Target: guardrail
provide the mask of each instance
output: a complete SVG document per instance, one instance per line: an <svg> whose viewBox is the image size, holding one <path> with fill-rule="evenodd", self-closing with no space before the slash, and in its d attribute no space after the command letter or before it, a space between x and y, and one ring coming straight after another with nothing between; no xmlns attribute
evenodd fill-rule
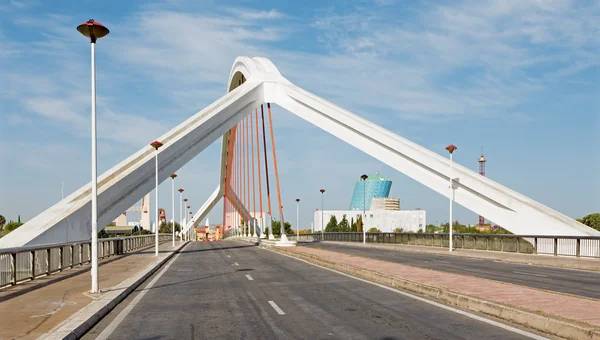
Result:
<svg viewBox="0 0 600 340"><path fill-rule="evenodd" d="M594 236L563 236L495 234L453 234L453 248L534 254L542 254L558 256L569 256L595 258L600 258L600 237ZM441 247L449 247L449 234L445 233L366 233L366 242L373 243L384 243ZM357 232L336 232L334 233L323 233L324 241L363 242L363 233ZM300 234L299 241L322 241L321 233ZM288 235L289 240L296 240L296 235Z"/></svg>
<svg viewBox="0 0 600 340"><path fill-rule="evenodd" d="M17 284L22 281L33 280L37 277L45 276L91 262L91 241L75 242L0 249L0 287ZM155 241L155 234L98 239L98 258L102 259L107 257L121 254L153 245ZM172 234L159 234L159 242L170 241L172 238Z"/></svg>

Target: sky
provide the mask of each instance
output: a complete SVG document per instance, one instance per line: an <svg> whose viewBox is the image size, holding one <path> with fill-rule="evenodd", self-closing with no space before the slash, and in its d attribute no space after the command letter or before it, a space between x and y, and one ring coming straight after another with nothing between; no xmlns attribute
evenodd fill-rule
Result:
<svg viewBox="0 0 600 340"><path fill-rule="evenodd" d="M90 43L75 30L77 25L91 18L106 25L112 32L97 43L98 171L102 173L225 94L230 67L237 56L267 56L291 82L435 152L446 157L445 145L458 145L454 161L477 172L482 148L488 160L486 176L574 219L600 210L600 1L538 0L534 1L470 0L448 2L376 0L346 1L195 1L187 0L141 1L64 1L0 0L0 213L10 220L32 218L60 200L62 182L66 196L90 181ZM274 125L284 210L288 220L295 220L295 198L300 198L300 228L309 228L313 210L321 205L320 189L325 187L324 209L348 209L354 184L361 174L379 172L393 181L390 197L400 197L402 209L426 209L428 223L441 223L449 218L446 198L279 107L274 107ZM220 141L216 142L177 172L177 186L184 188L194 212L218 186ZM463 224L477 224L477 214L458 206L453 215ZM159 187L160 201L170 208L171 184L167 181ZM221 223L221 203L210 214L211 223Z"/></svg>

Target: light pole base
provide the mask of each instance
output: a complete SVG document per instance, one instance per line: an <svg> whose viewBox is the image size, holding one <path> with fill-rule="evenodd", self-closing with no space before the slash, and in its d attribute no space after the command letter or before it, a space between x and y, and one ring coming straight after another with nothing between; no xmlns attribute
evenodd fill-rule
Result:
<svg viewBox="0 0 600 340"><path fill-rule="evenodd" d="M273 234L269 234L269 235L268 239L271 240L275 240L275 238Z"/></svg>

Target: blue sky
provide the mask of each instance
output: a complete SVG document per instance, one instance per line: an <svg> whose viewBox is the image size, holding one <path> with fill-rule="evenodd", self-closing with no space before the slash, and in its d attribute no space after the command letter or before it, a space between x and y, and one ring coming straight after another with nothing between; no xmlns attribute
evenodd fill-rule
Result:
<svg viewBox="0 0 600 340"><path fill-rule="evenodd" d="M600 83L600 3L596 1L392 1L197 1L173 0L144 2L124 1L65 1L1 0L0 5L0 145L0 213L13 220L20 214L25 221L59 201L62 180L67 194L89 182L90 164L89 43L74 28L91 17L111 28L111 35L99 41L97 49L98 95L99 170L100 174L224 94L231 64L238 55L269 57L290 81L427 148L446 156L444 147L451 142L459 147L454 160L475 171L482 146L486 155L488 177L574 218L600 211ZM313 210L320 205L320 187L327 189L325 207L344 210L349 205L354 183L362 173L379 171L394 181L390 194L401 198L402 209L426 208L429 223L447 221L447 199L276 106L274 117L284 208L288 220L295 215L294 198L301 198L301 227L309 226ZM194 212L217 186L220 143L216 143L178 172L177 187L184 187ZM477 215L458 206L454 216L463 223L477 223ZM170 182L160 186L161 205L170 207ZM212 222L221 222L221 203L211 215Z"/></svg>

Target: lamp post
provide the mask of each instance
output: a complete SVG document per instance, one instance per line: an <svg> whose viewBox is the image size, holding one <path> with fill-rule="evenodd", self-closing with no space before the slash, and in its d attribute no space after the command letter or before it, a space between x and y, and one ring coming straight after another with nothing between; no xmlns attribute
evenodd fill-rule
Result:
<svg viewBox="0 0 600 340"><path fill-rule="evenodd" d="M158 236L159 230L159 205L158 184L159 186L158 179L158 149L163 145L160 141L155 141L150 144L155 150L155 200L156 208L155 206L156 211L155 228L155 256L158 256L158 250L159 240Z"/></svg>
<svg viewBox="0 0 600 340"><path fill-rule="evenodd" d="M296 199L297 207L297 222L296 220L297 226L297 243L299 240L299 205L300 199L298 198Z"/></svg>
<svg viewBox="0 0 600 340"><path fill-rule="evenodd" d="M182 225L181 228L182 228L181 232L183 233L184 228L185 228L187 217L187 208L189 208L190 207L185 207L187 203L188 199L186 198L183 199L184 205L184 213L182 221ZM187 240L187 237L186 238Z"/></svg>
<svg viewBox="0 0 600 340"><path fill-rule="evenodd" d="M325 189L320 189L320 191L322 195L322 202L321 213L322 217L321 226L321 242L325 241L324 240L324 227L325 229L324 222L324 214L323 209L324 203L324 195Z"/></svg>
<svg viewBox="0 0 600 340"><path fill-rule="evenodd" d="M182 194L184 190L183 188L178 189L178 190L180 194L179 207L180 205L180 232L179 234L181 243L183 240L183 234L182 236L183 228L183 220L182 211L183 207L182 202Z"/></svg>
<svg viewBox="0 0 600 340"><path fill-rule="evenodd" d="M192 234L193 235L192 231L192 227L190 227L188 233L189 231L189 239L191 242L192 238ZM194 222L192 220L193 211L189 211L190 217L190 223ZM189 206L188 207L189 209Z"/></svg>
<svg viewBox="0 0 600 340"><path fill-rule="evenodd" d="M453 228L452 224L453 216L452 218L453 208L453 200L454 196L453 183L452 175L453 165L452 157L453 153L457 148L457 147L451 144L445 148L450 154L450 158L449 181L450 186L449 201L449 252L453 252Z"/></svg>
<svg viewBox="0 0 600 340"><path fill-rule="evenodd" d="M366 179L369 177L365 174L364 174L360 177L363 182L363 219L362 223L363 235L363 244L367 243L366 242L366 229L365 225L366 217Z"/></svg>
<svg viewBox="0 0 600 340"><path fill-rule="evenodd" d="M83 35L90 39L91 47L91 94L92 124L91 128L92 132L92 178L91 189L92 193L91 222L91 271L92 283L91 292L96 294L99 290L98 283L98 244L97 236L98 232L97 221L98 220L97 213L97 146L96 142L97 138L96 133L96 86L95 63L95 46L96 40L109 34L109 29L104 26L100 23L91 19L77 26L77 30Z"/></svg>
<svg viewBox="0 0 600 340"><path fill-rule="evenodd" d="M171 174L172 182L172 220L171 218L172 226L172 245L174 248L175 242L175 209L175 188L174 181L177 176L176 174Z"/></svg>

